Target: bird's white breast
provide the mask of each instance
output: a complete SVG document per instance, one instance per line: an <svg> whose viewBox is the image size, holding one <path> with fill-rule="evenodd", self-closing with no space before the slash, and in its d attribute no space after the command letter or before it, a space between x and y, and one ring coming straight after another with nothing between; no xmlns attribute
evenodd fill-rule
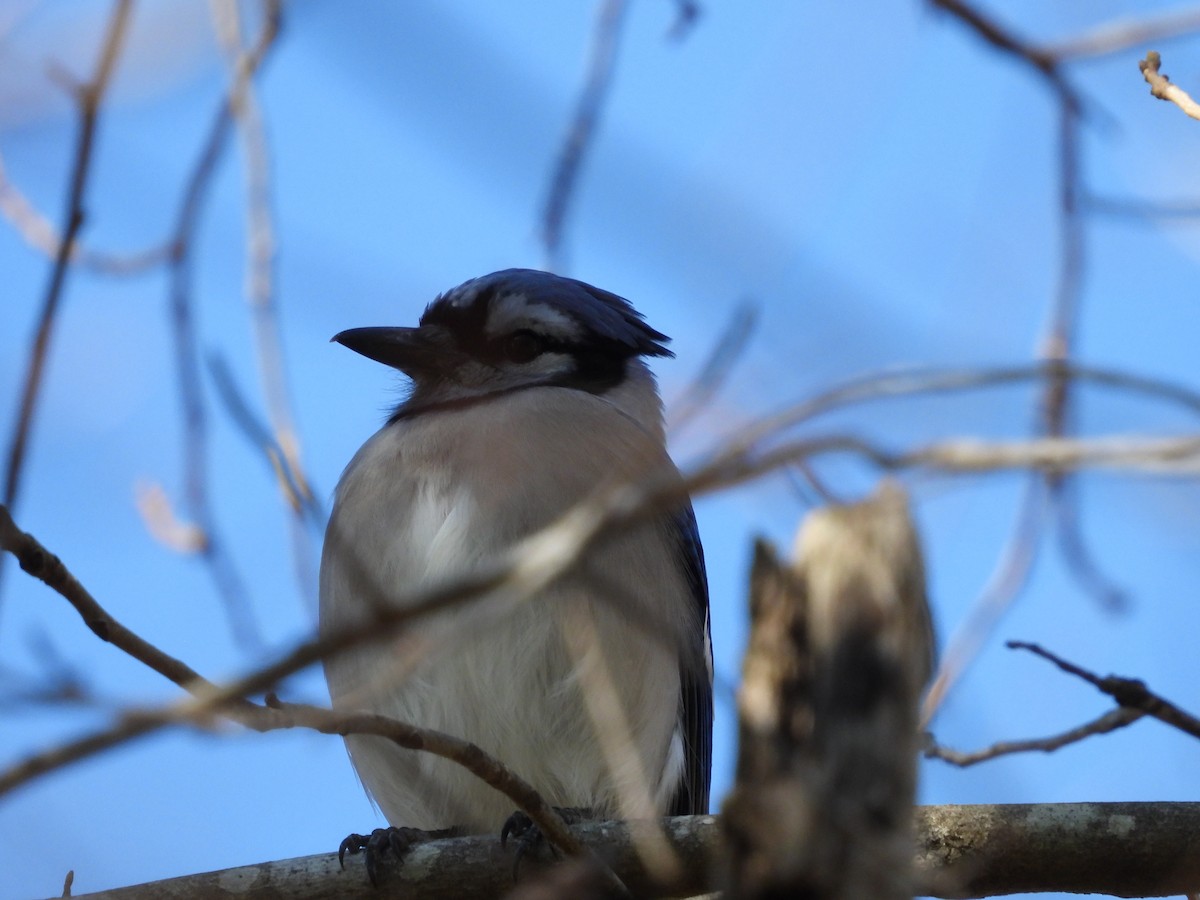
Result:
<svg viewBox="0 0 1200 900"><path fill-rule="evenodd" d="M469 603L421 621L402 635L327 662L327 676L335 706L370 710L470 739L530 781L552 803L631 817L662 813L678 780L680 752L676 723L679 694L679 643L669 611L690 606L669 535L661 523L646 521L607 540L572 574L528 602L500 611ZM477 405L404 419L382 429L355 456L338 487L320 574L322 630L369 616L373 602L400 603L432 585L460 575L556 518L626 467L641 470L670 468L653 418L650 428L603 398L558 387L519 391ZM513 804L451 762L397 748L378 738L351 735L347 742L361 779L392 824L429 828L463 825L480 831L497 828Z"/></svg>

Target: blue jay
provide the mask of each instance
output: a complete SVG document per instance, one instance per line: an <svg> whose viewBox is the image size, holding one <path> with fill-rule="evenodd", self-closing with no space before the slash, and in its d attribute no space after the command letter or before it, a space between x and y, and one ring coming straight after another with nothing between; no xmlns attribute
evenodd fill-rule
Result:
<svg viewBox="0 0 1200 900"><path fill-rule="evenodd" d="M649 475L679 476L666 453L661 401L644 357L670 356L666 336L650 327L625 299L575 280L535 270L509 269L468 281L433 300L415 328L354 328L332 340L408 375L412 392L350 462L338 485L320 570L320 618L323 631L364 621L377 603L396 602L463 573L551 523L602 485ZM468 604L421 619L401 636L328 660L325 671L334 708L378 713L471 740L531 783L552 806L586 810L597 819L707 813L710 789L712 689L708 596L702 551L690 502L600 540L577 567L528 601L500 611ZM486 833L504 822L512 802L454 763L370 736L349 735L345 741L361 782L394 828Z"/></svg>

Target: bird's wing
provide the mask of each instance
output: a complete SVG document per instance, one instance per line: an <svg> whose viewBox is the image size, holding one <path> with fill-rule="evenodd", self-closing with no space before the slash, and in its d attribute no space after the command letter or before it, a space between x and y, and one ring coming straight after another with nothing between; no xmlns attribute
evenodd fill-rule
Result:
<svg viewBox="0 0 1200 900"><path fill-rule="evenodd" d="M682 780L668 810L670 815L707 814L710 794L713 709L711 637L709 623L709 598L703 551L692 506L688 504L672 518L670 524L675 534L680 561L690 590L695 624L694 638L681 654L681 673L680 722L684 746L684 768Z"/></svg>

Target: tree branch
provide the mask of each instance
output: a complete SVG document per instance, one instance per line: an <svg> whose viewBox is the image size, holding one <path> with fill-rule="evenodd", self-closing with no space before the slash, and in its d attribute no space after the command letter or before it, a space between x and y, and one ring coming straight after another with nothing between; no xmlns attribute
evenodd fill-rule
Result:
<svg viewBox="0 0 1200 900"><path fill-rule="evenodd" d="M592 142L604 102L608 95L615 67L616 55L627 0L601 0L593 38L587 76L578 100L574 116L560 151L542 213L541 235L548 269L558 271L562 264L562 246L564 225L585 156Z"/></svg>
<svg viewBox="0 0 1200 900"><path fill-rule="evenodd" d="M858 504L817 509L805 519L798 538L795 562L783 565L766 542L757 543L751 577L751 632L739 697L739 749L736 787L723 807L724 834L728 845L730 894L744 900L764 900L788 896L836 900L912 898L911 819L916 780L918 696L931 671L933 650L932 627L925 593L924 564L904 492L886 480L872 497Z"/></svg>
<svg viewBox="0 0 1200 900"><path fill-rule="evenodd" d="M1200 738L1200 719L1154 693L1140 680L1110 675L1101 677L1056 655L1034 643L1018 641L1008 641L1006 647L1027 650L1051 662L1063 671L1085 680L1115 700L1123 709L1136 710L1153 717L1194 737Z"/></svg>
<svg viewBox="0 0 1200 900"><path fill-rule="evenodd" d="M91 168L91 159L100 104L107 89L124 39L132 6L132 0L117 0L113 8L95 71L90 81L75 88L74 93L78 107L80 123L60 240L39 316L32 353L26 371L18 415L7 456L2 501L8 507L14 506L18 497L25 456L35 410L41 387L52 334L64 289L69 263L86 216L84 199ZM0 574L5 565L0 557Z"/></svg>
<svg viewBox="0 0 1200 900"><path fill-rule="evenodd" d="M939 745L931 739L924 750L925 758L940 759L960 767L965 767L1007 755L1033 751L1052 752L1091 736L1109 733L1124 727L1143 717L1145 713L1139 710L1120 708L1108 712L1094 720L1062 733L1045 738L1000 742L978 751L963 752Z"/></svg>
<svg viewBox="0 0 1200 900"><path fill-rule="evenodd" d="M1200 119L1200 104L1193 100L1189 94L1175 84L1171 83L1169 77L1160 73L1161 57L1157 51L1150 51L1139 64L1139 68L1145 80L1150 85L1152 97L1176 104L1185 114L1194 119Z"/></svg>
<svg viewBox="0 0 1200 900"><path fill-rule="evenodd" d="M1130 897L1175 896L1200 890L1200 853L1196 853L1196 835L1200 833L1200 803L1159 802L926 806L915 810L917 892L934 897L971 898L1034 891L1093 893ZM177 878L80 896L78 900L175 900L286 897L290 900L379 899L380 891L370 886L360 871L339 869L335 852ZM512 889L511 859L502 852L495 835L444 840L414 846L401 867L389 857L383 858L381 886L412 900L431 900L502 897ZM664 819L664 830L675 852L686 861L681 881L667 885L653 882L639 862L635 837L626 823L590 823L572 826L572 831L615 871L634 893L641 896L686 896L719 889L720 821L713 816Z"/></svg>

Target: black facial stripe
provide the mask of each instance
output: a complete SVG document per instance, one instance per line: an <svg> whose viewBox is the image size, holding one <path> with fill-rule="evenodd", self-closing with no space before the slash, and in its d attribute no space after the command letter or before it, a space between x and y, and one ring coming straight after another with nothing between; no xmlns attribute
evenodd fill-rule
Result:
<svg viewBox="0 0 1200 900"><path fill-rule="evenodd" d="M577 350L572 355L575 364L573 373L569 373L559 380L562 385L598 394L602 394L620 384L625 378L628 355L616 355L604 349L590 350Z"/></svg>
<svg viewBox="0 0 1200 900"><path fill-rule="evenodd" d="M499 396L536 388L555 387L582 391L601 396L624 380L626 359L617 359L610 357L597 357L582 365L576 355L577 365L575 370L561 376L524 384L519 384L482 394L411 406L402 403L388 420L389 424L405 419L441 411L459 410L490 401Z"/></svg>
<svg viewBox="0 0 1200 900"><path fill-rule="evenodd" d="M556 353L569 357L573 363L572 370L538 383L558 385L600 394L618 385L624 379L627 360L647 350L602 336L590 330L580 339L570 341L543 333L530 326L528 331L540 341L543 353ZM489 337L486 330L490 306L496 299L497 289L493 286L482 288L469 304L457 306L437 300L427 309L421 319L421 325L432 324L445 328L461 352L470 357L498 368L512 364L505 353L505 342L514 332Z"/></svg>
<svg viewBox="0 0 1200 900"><path fill-rule="evenodd" d="M546 383L602 394L621 383L625 376L627 359L633 355L626 346L614 342L601 340L593 336L581 343L571 343L537 334L542 343L543 353L556 353L566 355L574 364L571 371L550 378ZM490 355L502 356L501 342L497 341L488 349Z"/></svg>

